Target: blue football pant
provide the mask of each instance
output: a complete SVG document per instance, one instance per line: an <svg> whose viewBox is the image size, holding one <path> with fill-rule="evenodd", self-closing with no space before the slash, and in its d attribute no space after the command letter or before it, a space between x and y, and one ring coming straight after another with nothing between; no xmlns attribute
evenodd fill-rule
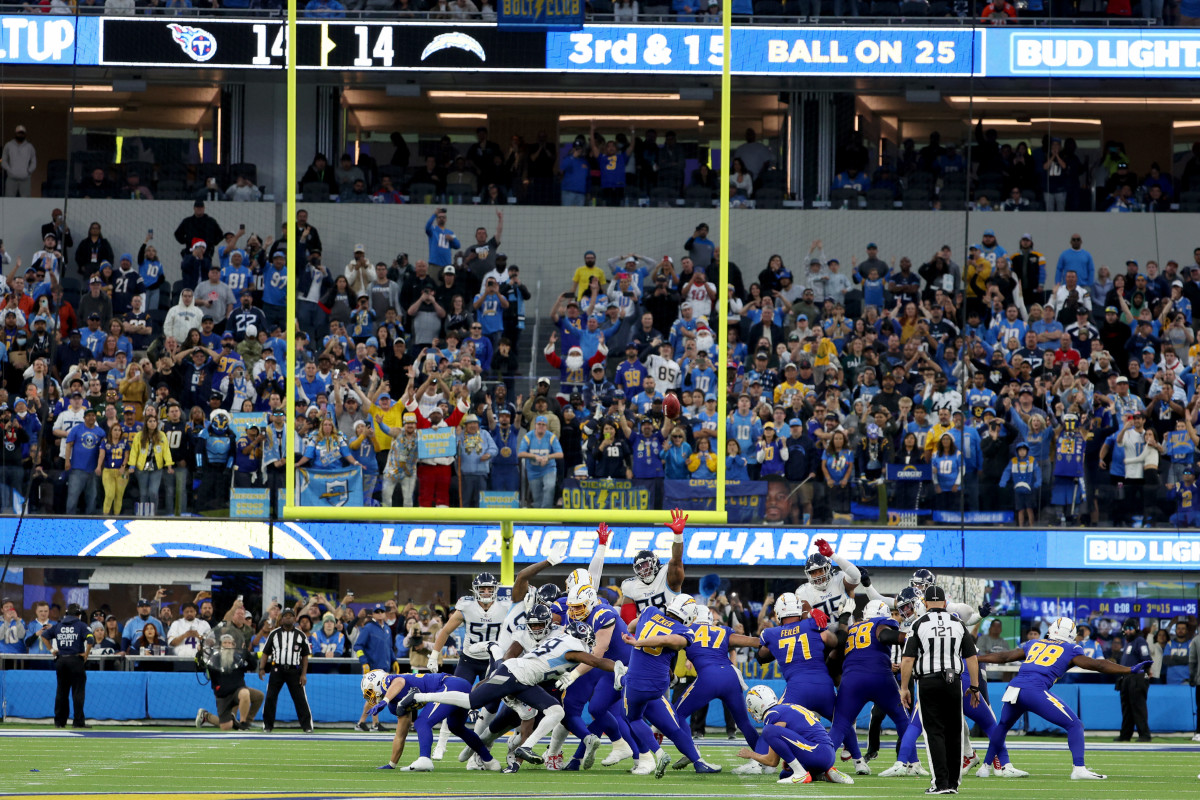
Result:
<svg viewBox="0 0 1200 800"><path fill-rule="evenodd" d="M858 715L869 701L874 703L877 708L881 708L896 726L898 736L903 738L908 725L908 719L901 703L897 685L890 671L886 673L874 672L844 672L835 703L835 712L830 737L833 742L844 742L853 759L859 760L862 756L855 728L855 723Z"/></svg>
<svg viewBox="0 0 1200 800"><path fill-rule="evenodd" d="M712 700L719 699L732 716L751 749L756 746L759 736L758 732L749 716L740 683L732 665L723 665L715 669L710 668L698 673L698 677L687 689L674 709L677 719L686 720L698 709L707 707Z"/></svg>
<svg viewBox="0 0 1200 800"><path fill-rule="evenodd" d="M458 707L443 703L431 705L429 712L423 709L417 718L415 725L418 737L420 757L430 758L435 737L433 731L436 725L445 721L451 732L462 739L465 745L480 755L484 761L493 760L490 751L467 723L468 712Z"/></svg>
<svg viewBox="0 0 1200 800"><path fill-rule="evenodd" d="M914 763L920 761L917 753L916 742L922 731L919 705L909 719L909 725L901 740L898 760L907 763ZM995 717L988 703L981 698L978 706L972 709L969 697L964 696L963 709L966 717L975 722L989 739L996 725ZM1002 765L1010 762L1008 752L1001 741L998 751ZM991 763L990 755L987 763Z"/></svg>
<svg viewBox="0 0 1200 800"><path fill-rule="evenodd" d="M761 741L780 756L785 766L796 760L812 775L822 775L835 765L835 749L827 744L813 744L806 742L798 735L786 728L780 726L766 725L762 730Z"/></svg>
<svg viewBox="0 0 1200 800"><path fill-rule="evenodd" d="M1073 710L1049 691L1020 687L1017 703L1003 703L1001 719L989 732L988 764L998 753L1002 763L1008 763L1007 753L1004 745L1006 734L1020 718L1023 713L1030 712L1066 729L1074 766L1084 766L1085 737L1083 725Z"/></svg>
<svg viewBox="0 0 1200 800"><path fill-rule="evenodd" d="M660 749L646 723L652 724L675 744L680 753L695 763L701 761L700 756L688 731L680 726L674 711L661 692L625 687L623 696L625 713L634 736L638 739L637 744L641 752L654 753Z"/></svg>
<svg viewBox="0 0 1200 800"><path fill-rule="evenodd" d="M620 690L614 688L611 674L602 671L588 702L588 708L594 720L588 725L589 732L596 734L605 733L614 743L619 739L623 739L631 749L635 760L640 756L641 750L636 737L632 732L628 721L625 716ZM575 753L574 758L583 758L584 747L582 741Z"/></svg>

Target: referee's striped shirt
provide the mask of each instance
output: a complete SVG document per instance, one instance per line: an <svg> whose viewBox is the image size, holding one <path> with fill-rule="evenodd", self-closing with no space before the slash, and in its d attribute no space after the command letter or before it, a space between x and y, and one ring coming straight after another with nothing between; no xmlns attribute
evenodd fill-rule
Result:
<svg viewBox="0 0 1200 800"><path fill-rule="evenodd" d="M301 658L311 654L310 648L307 636L296 628L289 631L282 628L276 628L267 635L261 656L272 665L288 669L301 667Z"/></svg>
<svg viewBox="0 0 1200 800"><path fill-rule="evenodd" d="M943 609L936 609L928 612L915 622L905 644L904 656L915 658L914 673L917 678L935 676L950 670L956 673L963 672L962 660L977 654L974 639L968 632L964 624L954 615Z"/></svg>

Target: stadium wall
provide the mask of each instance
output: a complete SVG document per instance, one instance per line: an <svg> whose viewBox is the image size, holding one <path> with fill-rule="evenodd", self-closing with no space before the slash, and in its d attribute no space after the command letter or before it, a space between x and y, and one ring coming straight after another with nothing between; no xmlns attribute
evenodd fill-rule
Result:
<svg viewBox="0 0 1200 800"><path fill-rule="evenodd" d="M799 277L813 239L821 239L826 257L838 257L847 273L853 256L864 258L867 243L876 242L883 260L909 256L917 267L945 243L951 246L960 264L967 244L978 241L985 229L993 228L1001 245L1015 247L1021 235L1028 232L1052 268L1072 233L1079 232L1098 266L1106 263L1114 273L1122 272L1125 259L1192 262L1192 250L1200 244L1200 214L990 213L901 211L741 210L731 211L732 258L749 284L776 252ZM633 251L651 258L683 255L683 244L699 222L708 222L716 240L717 209L621 208L573 208L506 205L502 248L521 269L524 283L534 289L540 279L544 289L533 298L540 313L546 314L589 248L597 253L599 261ZM422 205L301 204L323 239L325 264L339 269L350 260L355 244L364 244L370 260L391 262L401 251L415 261L428 253L424 227L434 207ZM70 200L66 216L78 243L91 221L100 221L117 254L135 251L152 227L169 277L175 281L180 275L173 232L181 220L192 213L191 201L176 201ZM0 219L5 219L5 250L27 261L40 246L39 229L62 200L0 198ZM213 202L206 211L229 231L244 222L249 233L278 233L283 209L270 203ZM496 207L463 205L449 207L448 224L464 244L473 241L476 226L495 232Z"/></svg>
<svg viewBox="0 0 1200 800"><path fill-rule="evenodd" d="M213 708L213 694L202 675L195 673L157 672L89 672L84 712L88 719L128 722L193 720L197 707ZM56 675L49 670L9 670L0 672L0 719L42 720L52 718ZM362 707L359 675L309 674L306 690L316 724L348 724L357 720ZM1055 695L1074 709L1089 731L1114 730L1120 727L1120 709L1111 684L1064 683L1056 687ZM1157 733L1193 731L1196 718L1195 692L1187 685L1153 685L1149 687L1148 712ZM297 718L290 698L286 692L280 694L277 719L282 722L295 722ZM990 682L988 694L998 717L1006 683ZM724 715L719 700L709 706L707 724L712 727L724 727ZM1031 715L1028 730L1062 732L1060 728ZM782 694L785 687L783 680L750 677L750 681L766 683ZM265 691L267 683L251 673L246 675L246 685ZM861 730L869 726L870 708L860 714L856 724ZM391 715L384 711L384 719L393 723Z"/></svg>

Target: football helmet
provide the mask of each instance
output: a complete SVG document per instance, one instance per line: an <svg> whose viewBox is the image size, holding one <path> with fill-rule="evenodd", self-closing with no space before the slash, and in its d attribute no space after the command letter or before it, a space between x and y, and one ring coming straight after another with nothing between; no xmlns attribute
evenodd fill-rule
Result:
<svg viewBox="0 0 1200 800"><path fill-rule="evenodd" d="M550 633L553 625L553 617L550 608L544 604L538 603L527 613L525 624L530 637L537 642L544 640Z"/></svg>
<svg viewBox="0 0 1200 800"><path fill-rule="evenodd" d="M479 573L473 580L472 585L472 592L477 603L484 607L488 607L495 601L498 584L499 583L495 575L489 572Z"/></svg>
<svg viewBox="0 0 1200 800"><path fill-rule="evenodd" d="M1058 617L1049 627L1045 636L1046 639L1061 642L1073 644L1076 640L1076 625L1070 618L1062 617Z"/></svg>
<svg viewBox="0 0 1200 800"><path fill-rule="evenodd" d="M386 691L385 682L388 674L383 670L377 669L370 671L362 676L360 685L364 699L373 702L378 702L383 699Z"/></svg>
<svg viewBox="0 0 1200 800"><path fill-rule="evenodd" d="M919 595L923 598L925 590L929 587L936 584L936 578L932 571L925 569L919 569L914 572L910 582L910 586L917 591Z"/></svg>
<svg viewBox="0 0 1200 800"><path fill-rule="evenodd" d="M694 624L710 625L714 624L714 619L711 610L706 606L697 604L697 612L694 620Z"/></svg>
<svg viewBox="0 0 1200 800"><path fill-rule="evenodd" d="M586 623L578 620L571 620L566 627L566 633L582 642L589 652L594 648L596 639L594 629Z"/></svg>
<svg viewBox="0 0 1200 800"><path fill-rule="evenodd" d="M570 573L566 580L566 589L569 594L576 586L592 586L592 581L591 576L588 570L583 568L577 568Z"/></svg>
<svg viewBox="0 0 1200 800"><path fill-rule="evenodd" d="M916 589L912 587L906 587L897 595L896 602L896 608L900 613L902 619L909 619L920 614L918 610L923 608L923 602L920 595Z"/></svg>
<svg viewBox="0 0 1200 800"><path fill-rule="evenodd" d="M881 617L890 617L890 612L887 606L883 601L878 600L874 600L868 602L864 607L862 613L862 620L869 620Z"/></svg>
<svg viewBox="0 0 1200 800"><path fill-rule="evenodd" d="M595 606L596 600L596 591L589 585L576 586L568 595L566 602L568 615L572 620L581 621L585 620Z"/></svg>
<svg viewBox="0 0 1200 800"><path fill-rule="evenodd" d="M807 557L804 569L810 583L818 590L823 590L827 588L833 573L831 562L827 557L819 553L813 553Z"/></svg>
<svg viewBox="0 0 1200 800"><path fill-rule="evenodd" d="M633 564L633 569L635 576L639 578L644 584L648 585L652 584L658 573L661 567L658 556L652 551L648 550L642 550L635 557Z"/></svg>
<svg viewBox="0 0 1200 800"><path fill-rule="evenodd" d="M666 606L665 613L670 614L686 625L691 625L695 621L699 606L691 595L682 593L672 598Z"/></svg>
<svg viewBox="0 0 1200 800"><path fill-rule="evenodd" d="M536 590L536 596L537 602L548 605L552 605L562 594L560 588L554 584L544 584Z"/></svg>
<svg viewBox="0 0 1200 800"><path fill-rule="evenodd" d="M215 409L210 416L210 426L213 430L221 432L228 430L230 425L230 416L228 412L223 409Z"/></svg>
<svg viewBox="0 0 1200 800"><path fill-rule="evenodd" d="M780 620L785 618L798 617L802 616L803 610L801 603L797 595L791 592L785 592L777 597L775 603L775 611L776 617Z"/></svg>
<svg viewBox="0 0 1200 800"><path fill-rule="evenodd" d="M779 703L777 696L769 686L759 684L750 688L747 694L747 707L750 715L756 722L762 722L768 710Z"/></svg>

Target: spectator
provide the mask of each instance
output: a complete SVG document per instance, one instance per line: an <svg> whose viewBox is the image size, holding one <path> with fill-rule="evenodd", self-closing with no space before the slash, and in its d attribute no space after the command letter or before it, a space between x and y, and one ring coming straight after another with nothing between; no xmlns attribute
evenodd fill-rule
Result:
<svg viewBox="0 0 1200 800"><path fill-rule="evenodd" d="M23 125L16 125L14 138L6 142L0 155L0 167L4 171L6 197L32 197L31 178L37 167L37 155L33 144L27 140L27 128Z"/></svg>
<svg viewBox="0 0 1200 800"><path fill-rule="evenodd" d="M197 238L205 244L207 251L212 252L224 237L220 225L206 213L204 200L196 200L193 205L193 215L182 220L174 232L174 237L183 247L181 256L187 256L190 250L194 251L194 246Z"/></svg>
<svg viewBox="0 0 1200 800"><path fill-rule="evenodd" d="M25 640L26 636L26 628L19 616L14 603L6 597L0 605L0 654L20 654L26 652Z"/></svg>

